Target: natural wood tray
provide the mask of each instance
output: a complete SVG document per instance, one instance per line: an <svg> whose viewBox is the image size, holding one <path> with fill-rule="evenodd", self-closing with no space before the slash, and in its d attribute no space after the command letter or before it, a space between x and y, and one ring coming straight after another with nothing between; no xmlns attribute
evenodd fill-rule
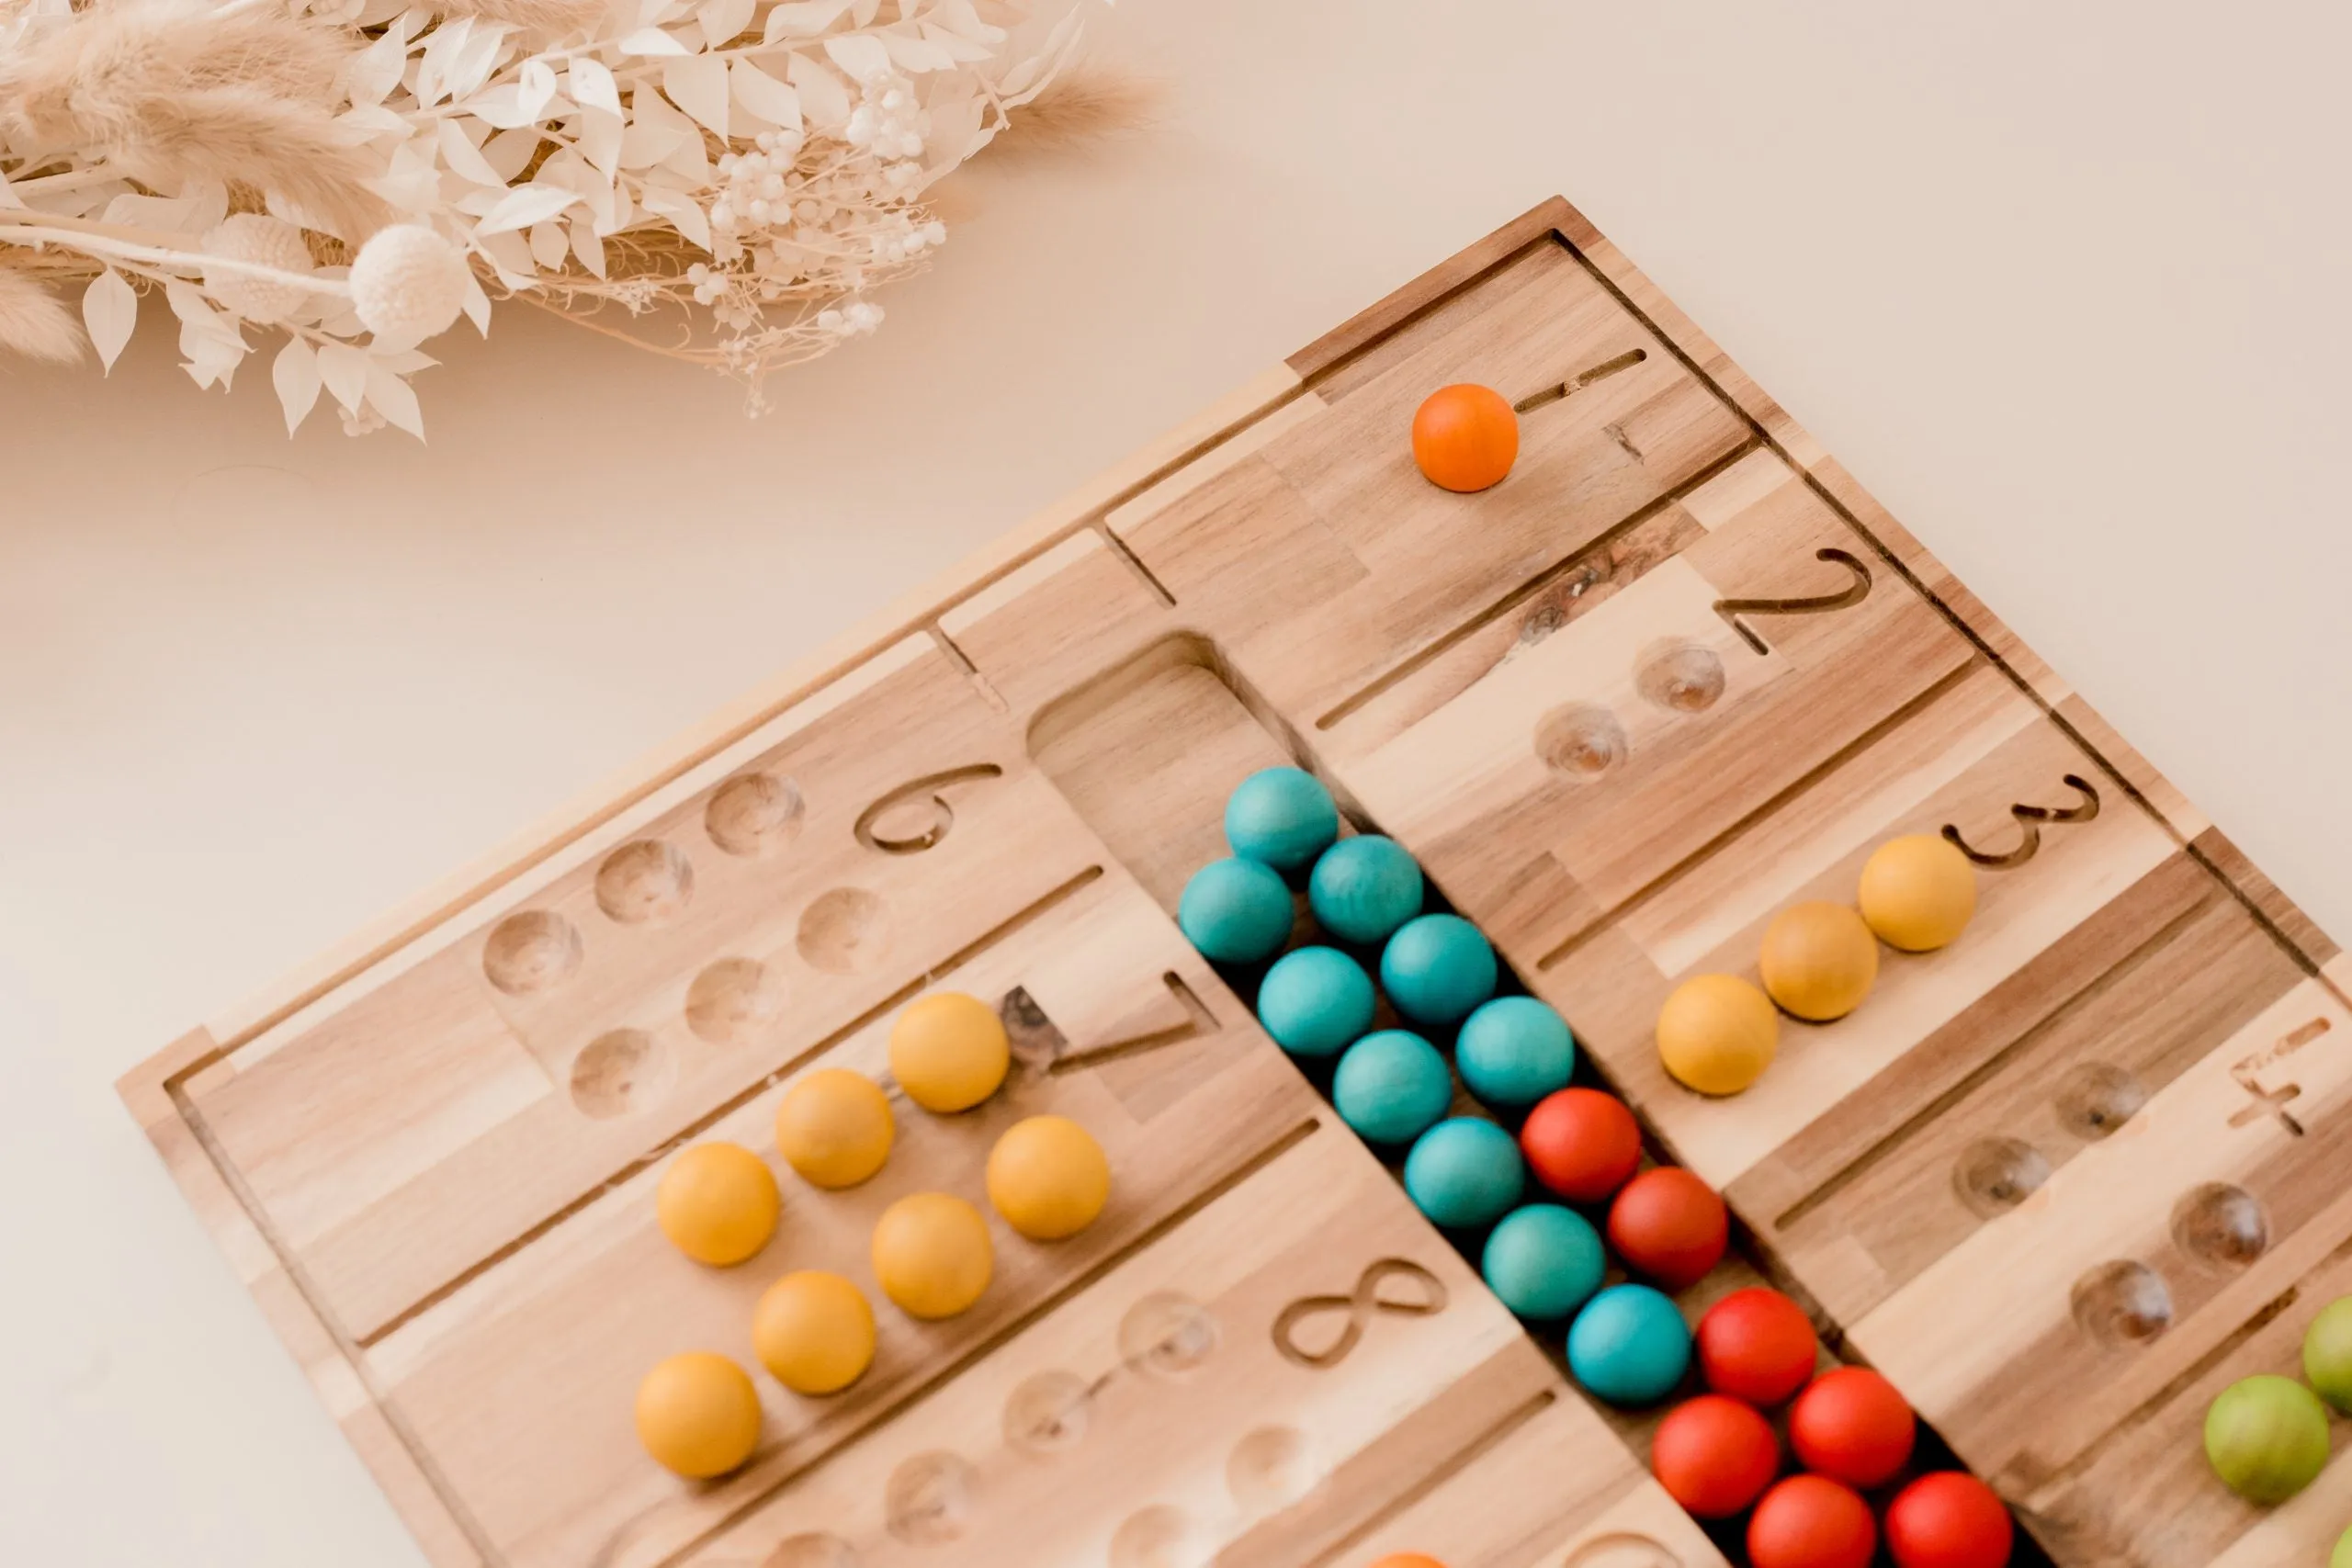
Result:
<svg viewBox="0 0 2352 1568"><path fill-rule="evenodd" d="M1554 200L1448 262L978 558L260 1001L189 1034L124 1079L123 1097L435 1563L549 1568L1352 1564L1408 1545L1463 1567L1693 1568L1723 1559L1645 1473L1642 1422L1598 1415L1561 1377L1176 931L1169 914L1188 872L1217 853L1224 795L1249 770L1295 759L1329 781L1357 821L1396 836L1577 1032L1666 1151L1727 1191L1760 1266L1815 1309L1836 1350L1884 1370L2063 1564L2314 1564L2352 1513L2352 1464L2267 1516L2234 1500L2206 1472L2196 1431L2212 1393L2251 1371L2292 1371L2308 1313L2352 1285L2347 975L2337 950L1566 203ZM867 1282L866 1231L888 1200L926 1186L972 1193L994 1133L1046 1106L1077 1116L1112 1153L1114 1203L1081 1238L1041 1247L999 1229L1000 1277L966 1317L923 1325L885 1308L876 1369L844 1396L801 1401L763 1379L768 1434L737 1477L689 1488L646 1461L629 1429L634 1382L661 1355L697 1346L750 1357L751 1303L784 1267L828 1266ZM681 1143L722 1135L766 1151L779 1086L820 1062L879 1072L889 1016L930 985L1002 998L1021 1057L1008 1090L967 1117L901 1112L899 1152L867 1188L827 1196L787 1179L784 1229L754 1264L718 1273L685 1263L654 1230L650 1187ZM1876 842L1951 824L1987 863L1975 925L1944 953L1888 957L1873 999L1838 1025L1787 1029L1781 1062L1745 1097L1702 1101L1663 1077L1648 1028L1679 976L1751 964L1763 919L1798 897L1844 897ZM1517 471L1481 496L1442 493L1413 472L1403 432L1420 397L1453 379L1569 393L1529 412ZM1426 1314L1326 1305L1363 1333L1328 1366L1276 1340L1285 1305L1378 1288L1444 1303ZM1655 699L1662 660L1720 687L1696 712Z"/></svg>

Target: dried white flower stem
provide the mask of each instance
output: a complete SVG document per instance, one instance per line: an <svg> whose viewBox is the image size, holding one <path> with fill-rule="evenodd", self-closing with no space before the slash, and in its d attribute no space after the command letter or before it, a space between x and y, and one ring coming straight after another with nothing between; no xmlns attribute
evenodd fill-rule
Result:
<svg viewBox="0 0 2352 1568"><path fill-rule="evenodd" d="M133 243L84 230L67 231L17 222L9 231L0 233L0 243L56 243L119 259L192 272L223 272L304 289L349 299L349 287L342 280L311 273L296 273L234 258Z"/></svg>

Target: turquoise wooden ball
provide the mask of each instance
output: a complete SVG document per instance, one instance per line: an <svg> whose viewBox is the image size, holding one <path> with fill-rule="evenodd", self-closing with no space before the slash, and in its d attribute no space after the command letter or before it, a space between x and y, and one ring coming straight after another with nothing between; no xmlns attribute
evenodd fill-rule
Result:
<svg viewBox="0 0 2352 1568"><path fill-rule="evenodd" d="M1536 1203L1512 1210L1491 1232L1482 1257L1482 1274L1498 1297L1521 1318L1542 1323L1566 1320L1601 1287L1607 1265L1603 1244L1592 1224L1571 1210L1555 1204Z"/></svg>
<svg viewBox="0 0 2352 1568"><path fill-rule="evenodd" d="M1575 1041L1566 1022L1555 1009L1532 997L1494 998L1478 1007L1463 1024L1455 1044L1455 1063L1470 1093L1489 1105L1513 1109L1529 1106L1570 1083L1575 1061Z"/></svg>
<svg viewBox="0 0 2352 1568"><path fill-rule="evenodd" d="M1517 1204L1523 1188L1523 1168L1516 1141L1501 1128L1482 1119L1461 1117L1442 1122L1415 1141L1405 1164L1404 1179L1408 1196L1427 1217L1441 1226L1474 1229L1494 1223Z"/></svg>
<svg viewBox="0 0 2352 1568"><path fill-rule="evenodd" d="M1337 841L1316 861L1309 881L1309 898L1314 914L1325 930L1344 942L1366 945L1381 942L1420 911L1424 890L1421 872L1409 853L1385 836L1360 835Z"/></svg>
<svg viewBox="0 0 2352 1568"><path fill-rule="evenodd" d="M1338 838L1339 820L1336 805L1329 790L1310 774L1294 766L1264 769L1246 778L1229 796L1225 814L1225 831L1235 854L1286 872L1305 868Z"/></svg>
<svg viewBox="0 0 2352 1568"><path fill-rule="evenodd" d="M1679 1385L1687 1371L1691 1351L1691 1336L1679 1310L1667 1296L1646 1285L1623 1284L1601 1291L1586 1304L1570 1327L1566 1342L1570 1368L1577 1382L1595 1396L1617 1406L1643 1406L1660 1402Z"/></svg>
<svg viewBox="0 0 2352 1568"><path fill-rule="evenodd" d="M1366 1035L1347 1049L1334 1076L1332 1102L1346 1123L1369 1142L1384 1144L1408 1144L1442 1119L1452 1101L1452 1082L1442 1055L1424 1038L1404 1030L1387 1030Z"/></svg>
<svg viewBox="0 0 2352 1568"><path fill-rule="evenodd" d="M1372 1021L1375 998L1370 977L1353 959L1332 948L1317 946L1298 949L1279 959L1266 973L1259 991L1258 1012L1263 1028L1283 1049L1296 1055L1321 1057L1334 1055L1363 1035Z"/></svg>
<svg viewBox="0 0 2352 1568"><path fill-rule="evenodd" d="M1498 976L1494 950L1472 923L1455 915L1430 914L1409 920L1390 938L1380 962L1381 983L1398 1010L1410 1020L1432 1027L1456 1024L1493 995Z"/></svg>
<svg viewBox="0 0 2352 1568"><path fill-rule="evenodd" d="M1178 922L1184 934L1204 955L1216 963L1250 964L1270 958L1281 950L1293 928L1294 909L1291 894L1279 874L1263 863L1230 857L1204 865L1187 883L1179 903Z"/></svg>

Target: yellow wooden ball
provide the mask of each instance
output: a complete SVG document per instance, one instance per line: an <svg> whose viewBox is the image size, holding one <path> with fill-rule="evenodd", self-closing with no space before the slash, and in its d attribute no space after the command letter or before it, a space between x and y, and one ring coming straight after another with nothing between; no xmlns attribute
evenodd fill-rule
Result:
<svg viewBox="0 0 2352 1568"><path fill-rule="evenodd" d="M888 1046L891 1072L910 1100L926 1110L940 1113L960 1112L987 1100L1003 1081L1010 1065L1009 1039L997 1011L975 997L944 992L922 998L905 1009L891 1029Z"/></svg>
<svg viewBox="0 0 2352 1568"><path fill-rule="evenodd" d="M1669 995L1657 1018L1657 1039L1661 1060L1671 1077L1699 1093L1719 1096L1736 1094L1750 1087L1772 1062L1777 1046L1778 1017L1770 999L1754 985L1732 975L1708 974L1687 979Z"/></svg>
<svg viewBox="0 0 2352 1568"><path fill-rule="evenodd" d="M1811 1021L1828 1021L1847 1015L1869 995L1878 969L1877 943L1870 929L1852 908L1823 901L1807 901L1783 909L1767 925L1758 963L1764 987L1773 1001L1792 1015Z"/></svg>
<svg viewBox="0 0 2352 1568"><path fill-rule="evenodd" d="M912 1194L891 1204L878 1220L872 1239L872 1262L883 1293L910 1315L925 1319L945 1318L967 1310L983 1293L992 1275L992 1246L985 1221L973 1204L950 1195L932 1192Z"/></svg>
<svg viewBox="0 0 2352 1568"><path fill-rule="evenodd" d="M1104 1206L1110 1191L1110 1166L1098 1142L1075 1122L1060 1116L1039 1115L1017 1122L999 1139L988 1160L986 1178L989 1201L1002 1218L1023 1235L1043 1242L1073 1235L1093 1222Z"/></svg>
<svg viewBox="0 0 2352 1568"><path fill-rule="evenodd" d="M656 1461L675 1473L694 1480L714 1477L734 1470L749 1458L758 1443L762 1422L760 1404L750 1376L727 1357L699 1350L673 1356L657 1364L641 1382L635 1401L635 1424L642 1446Z"/></svg>
<svg viewBox="0 0 2352 1568"><path fill-rule="evenodd" d="M857 1286L839 1274L806 1269L785 1275L763 1292L755 1308L752 1329L754 1350L766 1369L790 1390L808 1395L830 1394L848 1386L865 1372L874 1359L876 1329L872 1310Z"/></svg>
<svg viewBox="0 0 2352 1568"><path fill-rule="evenodd" d="M1974 870L1962 851L1940 837L1922 834L1898 838L1883 844L1871 855L1861 873L1858 900L1861 916L1877 936L1896 949L1912 953L1937 950L1957 939L1973 916L1976 894Z"/></svg>
<svg viewBox="0 0 2352 1568"><path fill-rule="evenodd" d="M876 1083L849 1069L825 1068L810 1074L793 1086L779 1103L776 1113L776 1144L784 1157L803 1179L819 1187L839 1190L864 1182L882 1168L893 1145L893 1118L886 1094Z"/></svg>
<svg viewBox="0 0 2352 1568"><path fill-rule="evenodd" d="M741 1263L759 1252L775 1232L781 1201L776 1181L766 1164L750 1150L732 1143L714 1142L694 1145L680 1155L662 1177L656 1193L658 1221L665 1235L686 1256L704 1264L721 1267Z"/></svg>

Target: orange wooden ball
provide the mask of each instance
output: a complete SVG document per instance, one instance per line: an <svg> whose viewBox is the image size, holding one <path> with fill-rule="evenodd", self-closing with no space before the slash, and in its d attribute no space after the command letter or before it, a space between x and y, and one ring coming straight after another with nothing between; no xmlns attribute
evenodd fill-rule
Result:
<svg viewBox="0 0 2352 1568"><path fill-rule="evenodd" d="M1468 492L1482 491L1500 482L1510 471L1519 451L1519 420L1510 401L1491 388L1464 382L1442 388L1421 402L1412 423L1411 442L1416 463L1430 481L1451 491Z"/></svg>
<svg viewBox="0 0 2352 1568"><path fill-rule="evenodd" d="M1448 1568L1437 1559L1418 1552L1400 1552L1383 1557L1372 1564L1370 1568Z"/></svg>

